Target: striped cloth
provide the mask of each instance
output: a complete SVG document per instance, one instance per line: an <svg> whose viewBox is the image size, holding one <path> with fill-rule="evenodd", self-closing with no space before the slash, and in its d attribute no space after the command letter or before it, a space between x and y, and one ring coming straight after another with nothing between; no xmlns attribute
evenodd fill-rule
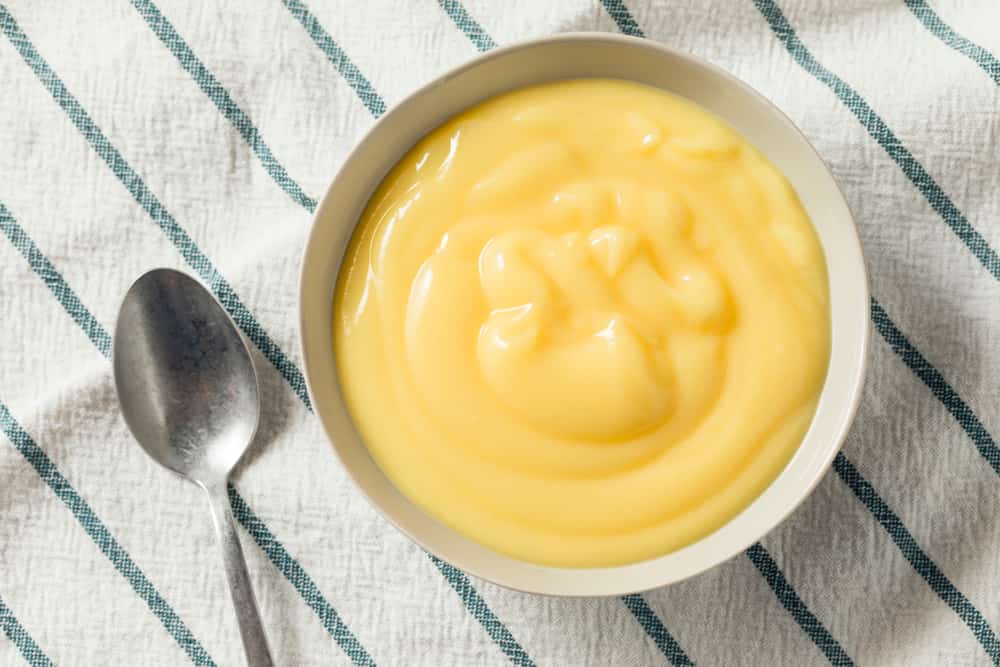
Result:
<svg viewBox="0 0 1000 667"><path fill-rule="evenodd" d="M280 665L436 665L1000 665L1000 447L1000 60L1000 4L993 0L711 0L688 3L648 0L366 0L257 0L251 3L168 0L14 0L0 5L0 429L0 665L239 665L243 658L203 498L195 488L158 469L134 443L117 411L110 369L110 332L123 291L140 272L155 266L181 267L206 281L255 346L266 406L258 446L229 491L262 610ZM578 30L618 31L667 43L715 62L750 83L792 116L831 165L858 219L871 274L874 341L866 394L855 426L831 473L792 518L740 557L680 585L619 599L551 599L502 590L427 556L386 524L351 487L329 450L305 393L296 330L297 265L312 209L345 155L376 117L413 88L484 50L527 37Z"/></svg>

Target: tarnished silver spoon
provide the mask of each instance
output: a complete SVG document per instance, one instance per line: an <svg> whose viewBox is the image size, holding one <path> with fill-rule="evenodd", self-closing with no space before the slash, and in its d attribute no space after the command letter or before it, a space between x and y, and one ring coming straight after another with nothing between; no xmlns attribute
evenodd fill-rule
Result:
<svg viewBox="0 0 1000 667"><path fill-rule="evenodd" d="M231 319L207 289L186 274L170 269L158 269L145 273L129 288L119 312L114 338L113 357L115 383L122 412L129 428L146 453L163 466L203 487L208 496L215 528L222 549L223 561L249 667L271 667L273 663L227 496L228 475L252 442L260 413L258 381L248 349Z"/></svg>

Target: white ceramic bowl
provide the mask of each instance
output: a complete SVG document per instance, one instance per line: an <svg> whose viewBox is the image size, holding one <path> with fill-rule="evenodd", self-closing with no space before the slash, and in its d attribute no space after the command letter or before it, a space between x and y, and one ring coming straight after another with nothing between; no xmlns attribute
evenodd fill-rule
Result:
<svg viewBox="0 0 1000 667"><path fill-rule="evenodd" d="M346 160L317 209L302 263L300 290L300 329L307 382L313 405L340 460L363 493L388 520L427 551L469 573L514 589L556 595L612 595L646 590L688 578L734 556L773 529L807 496L825 473L839 449L855 413L862 386L869 338L869 297L865 267L853 218L835 181L817 153L788 119L754 90L717 67L650 41L599 33L564 34L496 49L450 72L418 90L382 116ZM780 168L792 183L814 224L825 253L830 280L832 347L829 369L815 417L801 446L784 470L750 506L718 530L695 543L660 558L623 566L592 569L555 568L528 563L494 552L437 522L403 496L376 465L358 434L341 395L331 337L333 293L345 248L370 195L390 168L425 134L460 111L505 91L546 81L582 77L607 77L633 80L685 96L726 120Z"/></svg>

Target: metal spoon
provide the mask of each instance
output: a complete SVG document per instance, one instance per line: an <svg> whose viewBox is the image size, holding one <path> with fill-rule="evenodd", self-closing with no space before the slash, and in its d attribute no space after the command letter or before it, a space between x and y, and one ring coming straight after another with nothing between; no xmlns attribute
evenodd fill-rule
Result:
<svg viewBox="0 0 1000 667"><path fill-rule="evenodd" d="M168 469L200 485L207 493L249 667L271 667L273 663L227 497L227 482L232 469L246 451L256 431L259 415L258 381L248 349L232 320L208 290L192 278L176 270L158 269L144 274L129 288L119 312L114 338L113 359L115 382L121 409L131 432L149 456Z"/></svg>

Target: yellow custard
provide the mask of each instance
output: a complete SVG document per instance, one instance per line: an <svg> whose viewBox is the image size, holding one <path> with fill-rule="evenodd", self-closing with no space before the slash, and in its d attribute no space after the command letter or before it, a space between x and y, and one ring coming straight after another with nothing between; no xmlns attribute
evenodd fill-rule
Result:
<svg viewBox="0 0 1000 667"><path fill-rule="evenodd" d="M739 134L699 106L655 88L617 80L587 79L546 84L505 94L465 111L426 136L392 170L368 203L348 250L336 289L333 336L340 379L354 421L377 463L404 494L431 515L473 540L518 559L563 567L613 566L660 556L709 534L744 509L786 466L809 426L826 372L830 346L828 290L823 254L808 218L786 178Z"/></svg>

